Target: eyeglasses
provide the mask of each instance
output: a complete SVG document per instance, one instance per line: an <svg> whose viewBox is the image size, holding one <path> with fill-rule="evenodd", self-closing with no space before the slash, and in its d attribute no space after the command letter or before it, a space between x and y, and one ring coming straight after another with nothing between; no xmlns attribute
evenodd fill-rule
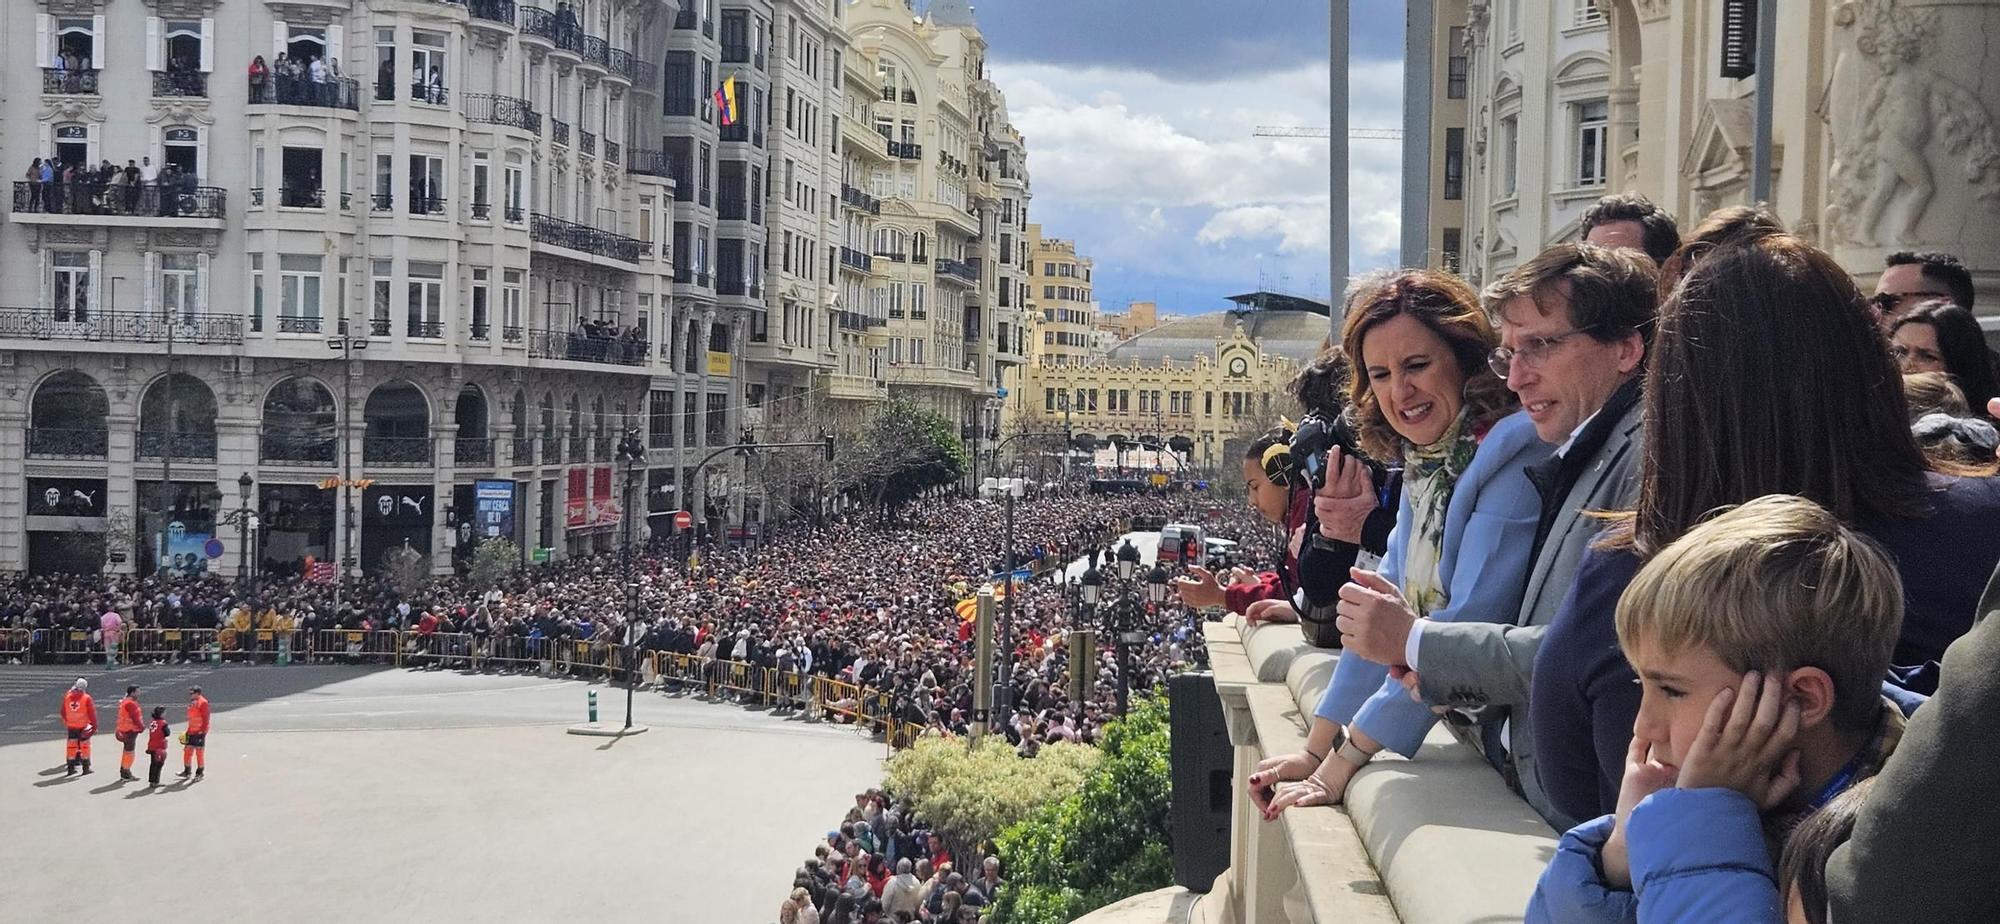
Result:
<svg viewBox="0 0 2000 924"><path fill-rule="evenodd" d="M1882 314L1896 314L1899 306L1907 299L1952 298L1949 293L1929 291L1915 291L1900 293L1879 293L1869 297L1869 304Z"/></svg>
<svg viewBox="0 0 2000 924"><path fill-rule="evenodd" d="M1510 375L1512 363L1517 359L1529 368L1536 368L1564 341L1576 335L1591 332L1597 325L1573 329L1556 335L1524 337L1522 348L1512 349L1504 347L1496 348L1487 357L1489 368L1498 376L1504 379Z"/></svg>

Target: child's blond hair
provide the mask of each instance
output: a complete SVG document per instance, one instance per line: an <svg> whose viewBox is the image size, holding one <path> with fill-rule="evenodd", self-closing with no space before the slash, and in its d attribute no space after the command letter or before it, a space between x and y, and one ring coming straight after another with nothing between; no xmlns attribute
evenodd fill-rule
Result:
<svg viewBox="0 0 2000 924"><path fill-rule="evenodd" d="M1620 647L1630 655L1635 643L1672 652L1704 645L1737 672L1820 668L1831 677L1836 694L1830 718L1836 728L1852 731L1870 730L1880 716L1880 686L1890 665L1904 609L1899 573L1884 550L1812 501L1794 495L1768 495L1714 515L1675 540L1645 564L1622 595L1615 615Z"/></svg>

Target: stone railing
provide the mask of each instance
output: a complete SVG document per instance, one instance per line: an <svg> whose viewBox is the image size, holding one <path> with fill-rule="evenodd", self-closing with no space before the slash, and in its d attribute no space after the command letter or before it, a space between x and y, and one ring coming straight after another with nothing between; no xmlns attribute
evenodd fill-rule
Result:
<svg viewBox="0 0 2000 924"><path fill-rule="evenodd" d="M1273 822L1265 822L1241 784L1262 758L1301 751L1312 714L1340 653L1307 646L1296 624L1245 625L1234 615L1204 628L1233 754L1230 866L1200 903L1202 920L1238 924L1365 922L1499 922L1520 920L1541 871L1555 850L1556 833L1508 787L1486 761L1439 723L1413 762L1385 754L1355 776L1342 807L1293 808Z"/></svg>

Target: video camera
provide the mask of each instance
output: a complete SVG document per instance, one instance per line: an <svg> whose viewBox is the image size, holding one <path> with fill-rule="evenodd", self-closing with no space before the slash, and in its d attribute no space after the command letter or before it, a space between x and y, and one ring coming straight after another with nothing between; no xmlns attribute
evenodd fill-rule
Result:
<svg viewBox="0 0 2000 924"><path fill-rule="evenodd" d="M1362 460L1369 467L1371 479L1379 483L1385 468L1360 450L1358 437L1346 415L1342 414L1330 419L1312 411L1298 424L1289 446L1290 455L1306 476L1308 490L1316 491L1324 486L1326 477L1325 464L1328 451L1337 445L1346 456Z"/></svg>

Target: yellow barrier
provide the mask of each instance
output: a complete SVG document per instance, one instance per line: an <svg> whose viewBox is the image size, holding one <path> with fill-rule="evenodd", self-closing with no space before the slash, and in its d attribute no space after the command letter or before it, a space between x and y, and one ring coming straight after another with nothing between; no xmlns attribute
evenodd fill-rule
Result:
<svg viewBox="0 0 2000 924"><path fill-rule="evenodd" d="M202 660L208 658L211 647L216 644L217 631L210 629L135 629L127 632L121 646L124 655L133 661L187 659Z"/></svg>
<svg viewBox="0 0 2000 924"><path fill-rule="evenodd" d="M33 635L30 629L0 629L0 658L13 659L25 659L28 655Z"/></svg>

